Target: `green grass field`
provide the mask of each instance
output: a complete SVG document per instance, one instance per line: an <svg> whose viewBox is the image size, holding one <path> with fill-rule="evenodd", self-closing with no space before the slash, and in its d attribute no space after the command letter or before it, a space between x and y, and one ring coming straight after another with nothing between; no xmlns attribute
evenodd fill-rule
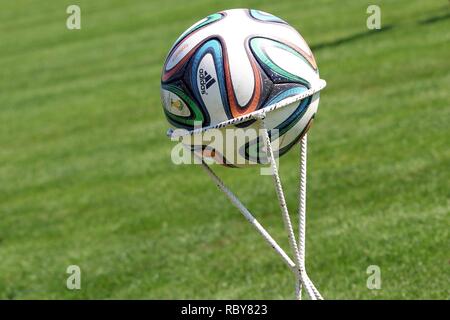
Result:
<svg viewBox="0 0 450 320"><path fill-rule="evenodd" d="M170 0L115 1L2 1L0 8L0 299L172 298L293 299L293 275L240 214L217 189L198 166L174 166L169 158L172 144L164 135L168 127L159 99L160 72L165 55L178 35L193 23L210 13L233 7L251 7L273 13L297 27L313 49L327 87L322 93L318 116L309 135L307 261L310 276L327 299L449 299L450 155L450 10L448 1L218 1L196 0L186 2ZM288 245L271 178L258 175L258 169L229 169L218 167L217 171L289 253ZM281 173L291 212L296 211L298 148L281 159ZM367 5L375 3L381 5L383 30L373 31L366 29ZM82 30L66 30L66 6L77 3L81 8ZM66 289L66 266L74 264L81 266L81 290ZM366 269L370 264L381 267L382 290L368 290Z"/></svg>

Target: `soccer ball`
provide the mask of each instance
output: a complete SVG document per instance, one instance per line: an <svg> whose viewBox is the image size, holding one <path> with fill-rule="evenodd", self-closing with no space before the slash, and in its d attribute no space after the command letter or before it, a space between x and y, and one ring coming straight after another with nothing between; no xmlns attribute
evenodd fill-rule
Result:
<svg viewBox="0 0 450 320"><path fill-rule="evenodd" d="M258 10L244 9L234 9L213 14L199 21L189 28L175 41L164 63L161 80L161 97L165 115L169 122L174 128L192 130L196 127L220 127L219 132L223 133L223 139L215 138L205 142L204 136L197 138L200 133L183 138L183 143L199 156L212 158L218 163L232 167L237 167L267 162L264 149L264 142L259 131L259 122L254 119L222 128L221 123L247 115L300 94L319 85L320 79L315 59L308 45L299 33L282 19ZM319 101L319 91L310 96L267 113L265 121L276 155L282 155L300 140L301 136L306 132L317 110ZM239 137L228 138L225 130L235 129ZM245 135L248 139L238 139ZM249 134L256 131L256 135Z"/></svg>

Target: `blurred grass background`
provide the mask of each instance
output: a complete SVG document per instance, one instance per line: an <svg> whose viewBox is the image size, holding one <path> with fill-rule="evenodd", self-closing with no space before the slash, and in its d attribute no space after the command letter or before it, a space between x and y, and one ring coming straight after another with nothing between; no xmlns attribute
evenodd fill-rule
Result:
<svg viewBox="0 0 450 320"><path fill-rule="evenodd" d="M198 167L173 165L170 160L171 142L165 137L167 126L159 100L159 78L164 57L178 35L196 21L218 10L239 7L257 8L280 16L299 30L312 47L327 87L322 94L318 116L309 136L307 244L307 267L311 277L327 299L449 298L450 93L450 13L448 1L296 1L176 1L172 0L128 1L1 1L0 11L0 299L89 298L247 298L293 298L293 278L285 266ZM261 177L256 169L215 169L288 251L288 246L270 176ZM296 209L298 148L281 159L281 174L292 214ZM66 7L72 3L81 6L82 30L66 30ZM380 4L383 30L371 31L366 28L367 5ZM82 271L81 291L66 289L67 265L78 264ZM367 266L381 266L382 290L366 289Z"/></svg>

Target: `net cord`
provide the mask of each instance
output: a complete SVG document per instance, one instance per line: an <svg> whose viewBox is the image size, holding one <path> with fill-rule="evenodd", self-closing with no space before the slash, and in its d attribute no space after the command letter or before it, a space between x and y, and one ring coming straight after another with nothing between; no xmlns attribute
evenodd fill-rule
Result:
<svg viewBox="0 0 450 320"><path fill-rule="evenodd" d="M193 152L194 156L199 159L203 169L216 185L226 196L237 209L242 213L245 218L275 251L294 274L296 279L295 294L296 299L301 299L301 292L303 287L311 300L322 300L323 298L306 273L305 264L306 204L306 157L307 135L305 134L301 140L300 145L300 177L299 200L299 238L297 243L285 199L280 177L268 131L264 121L265 117L265 113L260 113L256 118L260 123L263 134L264 142L268 159L272 169L272 175L282 214L283 221L287 232L290 246L293 254L295 262L293 261L239 199L224 183L214 172L202 158Z"/></svg>
<svg viewBox="0 0 450 320"><path fill-rule="evenodd" d="M308 90L303 93L284 100L280 102L243 116L228 120L213 126L198 128L191 130L177 130L169 129L167 133L168 137L172 139L181 138L187 135L192 135L204 132L210 129L216 129L237 124L253 119L259 121L263 136L268 160L271 166L273 179L280 207L285 228L288 235L289 243L295 262L293 261L239 199L223 182L213 171L206 162L191 150L194 156L199 159L203 169L207 174L232 203L244 216L247 220L276 252L294 274L296 279L295 294L296 299L301 300L302 296L302 289L303 287L311 300L323 300L323 298L307 274L305 266L306 252L305 244L306 236L306 192L307 136L306 132L300 141L300 164L299 171L300 175L299 196L299 206L298 210L299 218L298 243L295 237L290 217L286 203L279 173L270 138L265 121L266 113L283 107L312 95L325 87L327 83L321 78L317 86Z"/></svg>

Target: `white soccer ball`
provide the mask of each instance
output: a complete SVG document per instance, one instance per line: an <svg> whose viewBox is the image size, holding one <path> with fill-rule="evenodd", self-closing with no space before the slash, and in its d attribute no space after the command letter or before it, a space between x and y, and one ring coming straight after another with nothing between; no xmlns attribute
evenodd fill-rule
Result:
<svg viewBox="0 0 450 320"><path fill-rule="evenodd" d="M313 55L308 45L299 33L282 19L258 10L242 9L234 9L213 14L199 21L189 28L176 40L167 57L163 68L161 82L161 96L165 114L171 125L175 128L193 130L194 126L211 127L218 126L222 123L250 114L303 93L320 85L319 72ZM183 143L200 156L213 158L217 162L227 166L236 167L267 162L260 133L258 122L251 119L245 122L219 129L223 134L223 139L199 134L183 138ZM317 111L319 100L319 91L310 96L267 113L265 120L276 154L281 155L287 152L305 133ZM228 138L225 131L229 129L238 129L238 137ZM246 139L239 139L240 135Z"/></svg>

